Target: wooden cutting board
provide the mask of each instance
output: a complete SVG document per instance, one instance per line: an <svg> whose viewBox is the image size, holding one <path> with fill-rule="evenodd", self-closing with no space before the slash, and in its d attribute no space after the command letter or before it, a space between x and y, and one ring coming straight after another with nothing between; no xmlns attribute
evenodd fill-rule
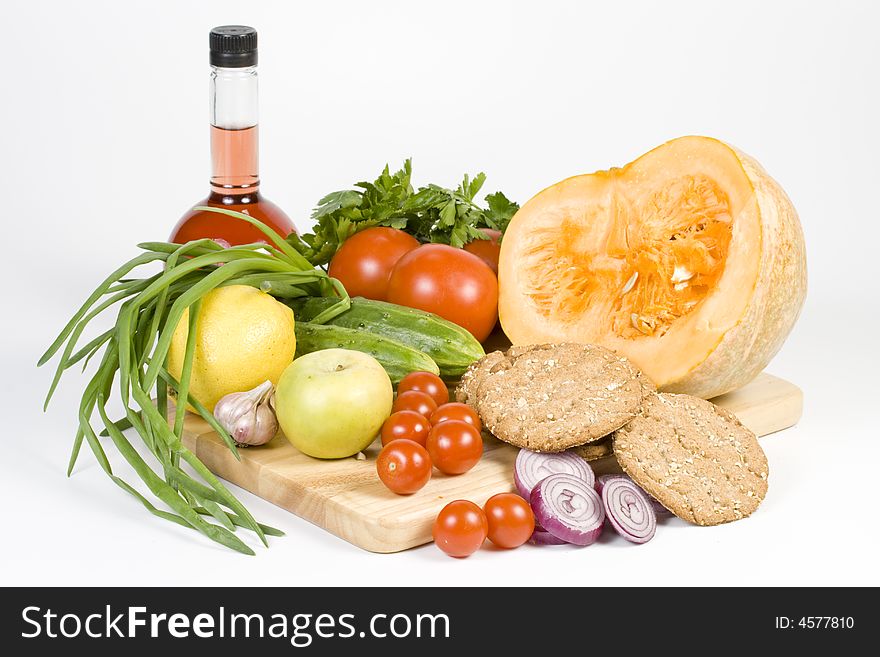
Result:
<svg viewBox="0 0 880 657"><path fill-rule="evenodd" d="M241 462L236 459L204 420L190 413L185 422L184 443L216 474L366 550L383 553L396 552L431 541L431 526L439 510L451 500L467 499L481 505L494 493L514 491L512 469L518 449L491 438L486 439L483 458L470 472L459 476L446 476L435 470L432 478L422 490L412 496L399 496L389 491L378 479L374 463L381 445L378 441L365 451L366 459L317 460L300 453L281 435L265 446L240 449ZM799 420L802 410L802 393L794 384L765 373L744 388L712 400L736 414L745 425L761 437L791 426ZM597 473L619 471L616 462L612 457L592 463Z"/></svg>

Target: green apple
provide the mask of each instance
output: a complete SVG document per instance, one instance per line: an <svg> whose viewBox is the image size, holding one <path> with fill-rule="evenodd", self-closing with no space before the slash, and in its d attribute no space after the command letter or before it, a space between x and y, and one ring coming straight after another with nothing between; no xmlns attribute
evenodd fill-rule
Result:
<svg viewBox="0 0 880 657"><path fill-rule="evenodd" d="M391 411L393 400L393 388L390 378L380 363L370 355L357 351L342 349L326 349L304 355L294 360L283 372L276 387L275 400L277 418L284 434L293 446L309 456L327 459L348 457L362 451L374 440Z"/></svg>

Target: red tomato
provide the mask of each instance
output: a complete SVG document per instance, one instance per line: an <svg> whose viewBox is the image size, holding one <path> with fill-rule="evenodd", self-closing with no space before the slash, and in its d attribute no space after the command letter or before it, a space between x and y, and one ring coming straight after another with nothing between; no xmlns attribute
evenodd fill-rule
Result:
<svg viewBox="0 0 880 657"><path fill-rule="evenodd" d="M491 239L485 240L474 239L463 247L465 250L481 258L493 271L497 276L500 251L500 246L499 241L502 234L500 231L488 228L481 228L481 232L485 233Z"/></svg>
<svg viewBox="0 0 880 657"><path fill-rule="evenodd" d="M417 492L430 480L432 472L432 465L430 457L424 447L413 441L405 439L399 439L391 442L382 449L377 460L376 465L379 478L391 491L400 494L411 494Z"/></svg>
<svg viewBox="0 0 880 657"><path fill-rule="evenodd" d="M342 282L351 297L359 296L377 300L386 300L389 278L394 267L403 255L419 246L418 240L403 231L387 227L372 227L357 233L345 241L330 261L328 274Z"/></svg>
<svg viewBox="0 0 880 657"><path fill-rule="evenodd" d="M495 545L502 548L515 548L525 543L533 533L535 526L534 514L528 502L515 493L501 493L489 498L484 507L488 523L488 538Z"/></svg>
<svg viewBox="0 0 880 657"><path fill-rule="evenodd" d="M400 382L397 389L398 394L412 390L423 392L432 397L438 406L449 402L449 392L447 386L440 377L431 372L419 372L412 372L404 377Z"/></svg>
<svg viewBox="0 0 880 657"><path fill-rule="evenodd" d="M436 425L449 420L458 420L466 422L474 427L479 432L482 428L482 424L479 416L476 411L466 404L457 402L450 402L440 406L429 418L432 425Z"/></svg>
<svg viewBox="0 0 880 657"><path fill-rule="evenodd" d="M381 427L381 440L383 447L394 440L403 439L411 440L425 447L431 424L422 414L415 411L403 410L391 414Z"/></svg>
<svg viewBox="0 0 880 657"><path fill-rule="evenodd" d="M478 549L485 540L488 532L488 524L487 519L482 509L472 502L464 500L457 500L446 505L439 513L433 526L433 539L438 548L447 554L454 557L467 557Z"/></svg>
<svg viewBox="0 0 880 657"><path fill-rule="evenodd" d="M399 393L393 404L392 413L405 410L414 411L422 415L427 419L437 409L437 405L433 398L426 393L412 390L401 393Z"/></svg>
<svg viewBox="0 0 880 657"><path fill-rule="evenodd" d="M451 475L463 474L472 468L482 457L483 444L480 432L472 425L460 420L448 420L432 427L427 440L427 448L433 463L441 472Z"/></svg>
<svg viewBox="0 0 880 657"><path fill-rule="evenodd" d="M403 256L394 268L389 281L387 301L394 303L434 313L466 329L482 342L489 336L497 320L498 282L496 276L489 267L476 256L463 250L440 244L425 244Z"/></svg>

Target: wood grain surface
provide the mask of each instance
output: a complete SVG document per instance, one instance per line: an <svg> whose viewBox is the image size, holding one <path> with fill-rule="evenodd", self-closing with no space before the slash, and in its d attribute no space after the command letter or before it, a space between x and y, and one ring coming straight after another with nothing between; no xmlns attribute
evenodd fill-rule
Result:
<svg viewBox="0 0 880 657"><path fill-rule="evenodd" d="M196 415L188 414L185 424L184 443L216 474L366 550L383 553L396 552L431 541L431 525L439 510L448 502L457 499L468 499L481 505L494 494L513 490L512 466L518 450L491 437L486 439L483 458L470 472L459 476L447 476L436 471L427 485L415 495L399 496L391 492L378 480L374 464L381 444L377 441L365 452L366 459L317 460L297 451L283 436L278 436L265 446L240 449L240 463L204 421ZM760 437L794 425L801 418L803 393L796 386L780 378L764 373L744 388L712 400L736 414L742 422ZM619 471L613 457L591 463L597 473Z"/></svg>

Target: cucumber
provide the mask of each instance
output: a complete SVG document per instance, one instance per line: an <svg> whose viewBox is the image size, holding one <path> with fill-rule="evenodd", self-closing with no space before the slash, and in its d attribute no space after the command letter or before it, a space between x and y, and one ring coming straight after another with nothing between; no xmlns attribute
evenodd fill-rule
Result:
<svg viewBox="0 0 880 657"><path fill-rule="evenodd" d="M427 371L439 374L439 367L429 356L411 347L389 338L364 331L341 326L313 324L301 321L297 318L295 322L296 348L295 357L323 349L340 348L359 351L373 356L384 368L395 385L406 375L414 371Z"/></svg>
<svg viewBox="0 0 880 657"><path fill-rule="evenodd" d="M436 363L444 380L454 380L460 378L470 364L485 355L482 345L465 329L434 314L398 305L356 297L351 299L351 308L329 321L329 325L349 328L389 338L426 354ZM310 297L285 300L293 309L297 320L309 321L337 301L329 297Z"/></svg>

